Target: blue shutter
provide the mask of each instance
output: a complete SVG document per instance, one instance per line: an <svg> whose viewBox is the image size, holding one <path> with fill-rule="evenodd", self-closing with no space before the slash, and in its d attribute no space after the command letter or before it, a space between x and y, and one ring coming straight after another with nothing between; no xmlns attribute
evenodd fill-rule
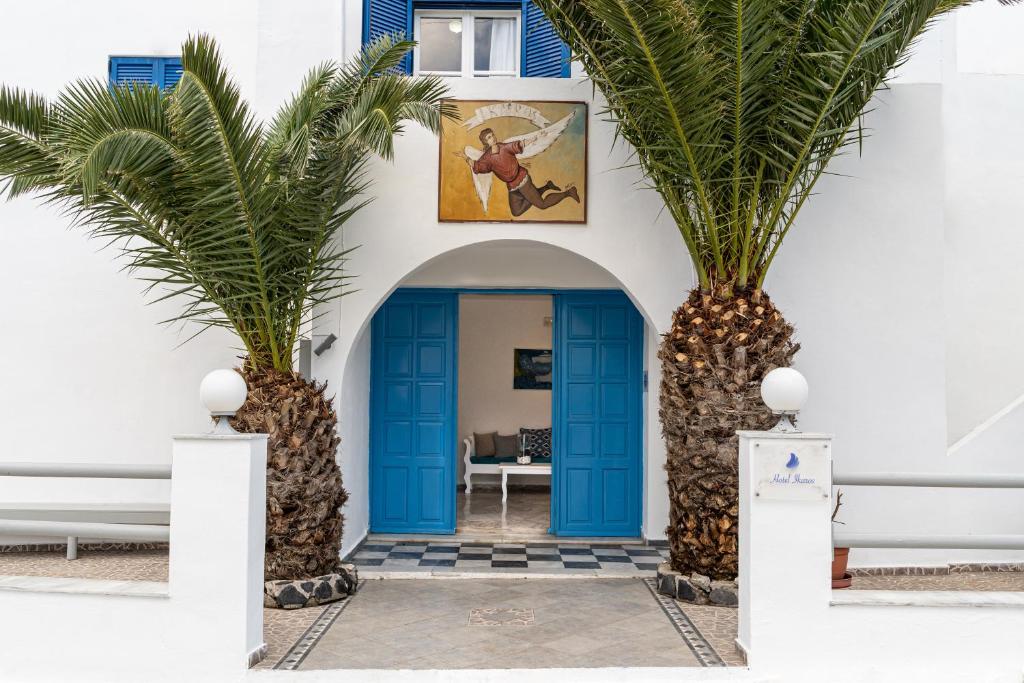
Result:
<svg viewBox="0 0 1024 683"><path fill-rule="evenodd" d="M116 57L110 59L109 68L109 79L111 84L122 85L138 82L154 85L157 81L157 60L153 58L131 57Z"/></svg>
<svg viewBox="0 0 1024 683"><path fill-rule="evenodd" d="M139 82L149 85L157 85L162 88L170 88L175 86L180 79L183 72L180 57L112 57L109 61L109 80L111 84L122 85Z"/></svg>
<svg viewBox="0 0 1024 683"><path fill-rule="evenodd" d="M165 58L161 60L163 69L161 87L165 89L173 88L179 81L183 73L183 69L180 58L174 57L172 58Z"/></svg>
<svg viewBox="0 0 1024 683"><path fill-rule="evenodd" d="M383 35L400 33L407 37L411 37L413 33L412 20L412 0L364 0L363 7L363 32L362 41L364 45L378 38ZM399 69L403 73L410 74L412 70L412 56L410 52L404 59Z"/></svg>
<svg viewBox="0 0 1024 683"><path fill-rule="evenodd" d="M569 48L561 41L543 12L530 0L522 0L522 24L523 28L522 45L522 77L561 77L566 78L570 76Z"/></svg>

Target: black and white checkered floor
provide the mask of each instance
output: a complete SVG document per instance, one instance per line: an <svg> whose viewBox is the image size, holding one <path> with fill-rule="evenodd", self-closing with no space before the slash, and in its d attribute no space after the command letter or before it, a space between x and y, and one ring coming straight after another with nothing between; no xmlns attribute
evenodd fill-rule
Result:
<svg viewBox="0 0 1024 683"><path fill-rule="evenodd" d="M516 572L549 574L585 573L596 575L625 575L648 576L668 557L668 549L637 544L529 542L525 543L462 543L454 541L407 541L385 542L371 539L361 546L351 558L363 575L402 572Z"/></svg>

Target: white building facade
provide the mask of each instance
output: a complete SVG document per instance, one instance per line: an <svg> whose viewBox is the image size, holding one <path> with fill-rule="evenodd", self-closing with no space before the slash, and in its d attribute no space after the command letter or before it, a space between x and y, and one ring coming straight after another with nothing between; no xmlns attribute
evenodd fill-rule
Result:
<svg viewBox="0 0 1024 683"><path fill-rule="evenodd" d="M1024 166L1024 136L1017 134L1024 108L1024 50L1013 40L1024 28L1024 12L985 3L940 24L873 107L863 153L838 158L782 249L766 288L798 331L797 366L810 381L811 397L801 425L835 434L835 467L848 471L1020 472L1015 446L1024 421L1014 401L1024 390L1024 360L1014 347L1024 324L1014 295L1024 282L1015 257L1024 245L1017 226ZM354 290L328 308L311 331L314 345L333 334L338 339L314 361L312 374L335 392L342 440L338 456L348 492L343 553L355 547L371 528L371 392L372 318L400 287L460 292L614 290L623 292L642 317L642 365L647 377L641 403L640 535L663 540L668 510L658 412L658 341L693 282L685 249L657 194L643 186L589 82L573 67L568 77L476 77L466 74L449 79L453 98L479 100L570 100L588 103L587 222L582 225L438 222L438 139L413 125L397 143L395 162L373 164L375 201L346 225L345 246L359 246L348 263ZM4 460L166 462L167 434L202 429L205 417L193 391L206 371L236 364L237 345L226 333L210 332L179 347L191 332L156 324L174 314L173 304L144 305L140 283L119 272L115 254L67 229L64 218L26 197L0 206L0 281L12 336L4 339ZM355 54L365 36L363 0L310 0L302 3L187 0L158 8L122 0L7 8L0 29L0 81L55 95L66 82L81 77L105 78L110 56L174 56L188 33L207 32L216 37L243 93L265 119L295 89L309 66ZM850 531L1022 533L1014 493L866 491L848 491L843 517ZM0 501L167 499L167 490L139 483L58 489L0 483ZM940 564L959 559L1009 561L1010 553L856 551L853 565Z"/></svg>

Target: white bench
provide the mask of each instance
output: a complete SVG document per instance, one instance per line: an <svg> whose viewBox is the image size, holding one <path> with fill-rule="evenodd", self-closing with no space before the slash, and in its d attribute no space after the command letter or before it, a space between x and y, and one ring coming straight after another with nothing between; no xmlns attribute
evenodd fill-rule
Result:
<svg viewBox="0 0 1024 683"><path fill-rule="evenodd" d="M464 460L465 468L464 479L466 486L466 495L471 494L472 488L471 474L490 474L501 475L500 463L479 464L471 462L471 458L475 456L475 437L471 434L463 440L465 447Z"/></svg>

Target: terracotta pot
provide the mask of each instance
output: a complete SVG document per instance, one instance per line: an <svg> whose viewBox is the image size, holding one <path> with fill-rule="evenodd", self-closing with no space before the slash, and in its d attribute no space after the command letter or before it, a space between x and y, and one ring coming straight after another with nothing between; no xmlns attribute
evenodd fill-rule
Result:
<svg viewBox="0 0 1024 683"><path fill-rule="evenodd" d="M831 574L831 578L832 588L848 588L852 582L852 577L846 572L847 568L849 552L849 548L840 548L834 548L834 557L832 561Z"/></svg>

